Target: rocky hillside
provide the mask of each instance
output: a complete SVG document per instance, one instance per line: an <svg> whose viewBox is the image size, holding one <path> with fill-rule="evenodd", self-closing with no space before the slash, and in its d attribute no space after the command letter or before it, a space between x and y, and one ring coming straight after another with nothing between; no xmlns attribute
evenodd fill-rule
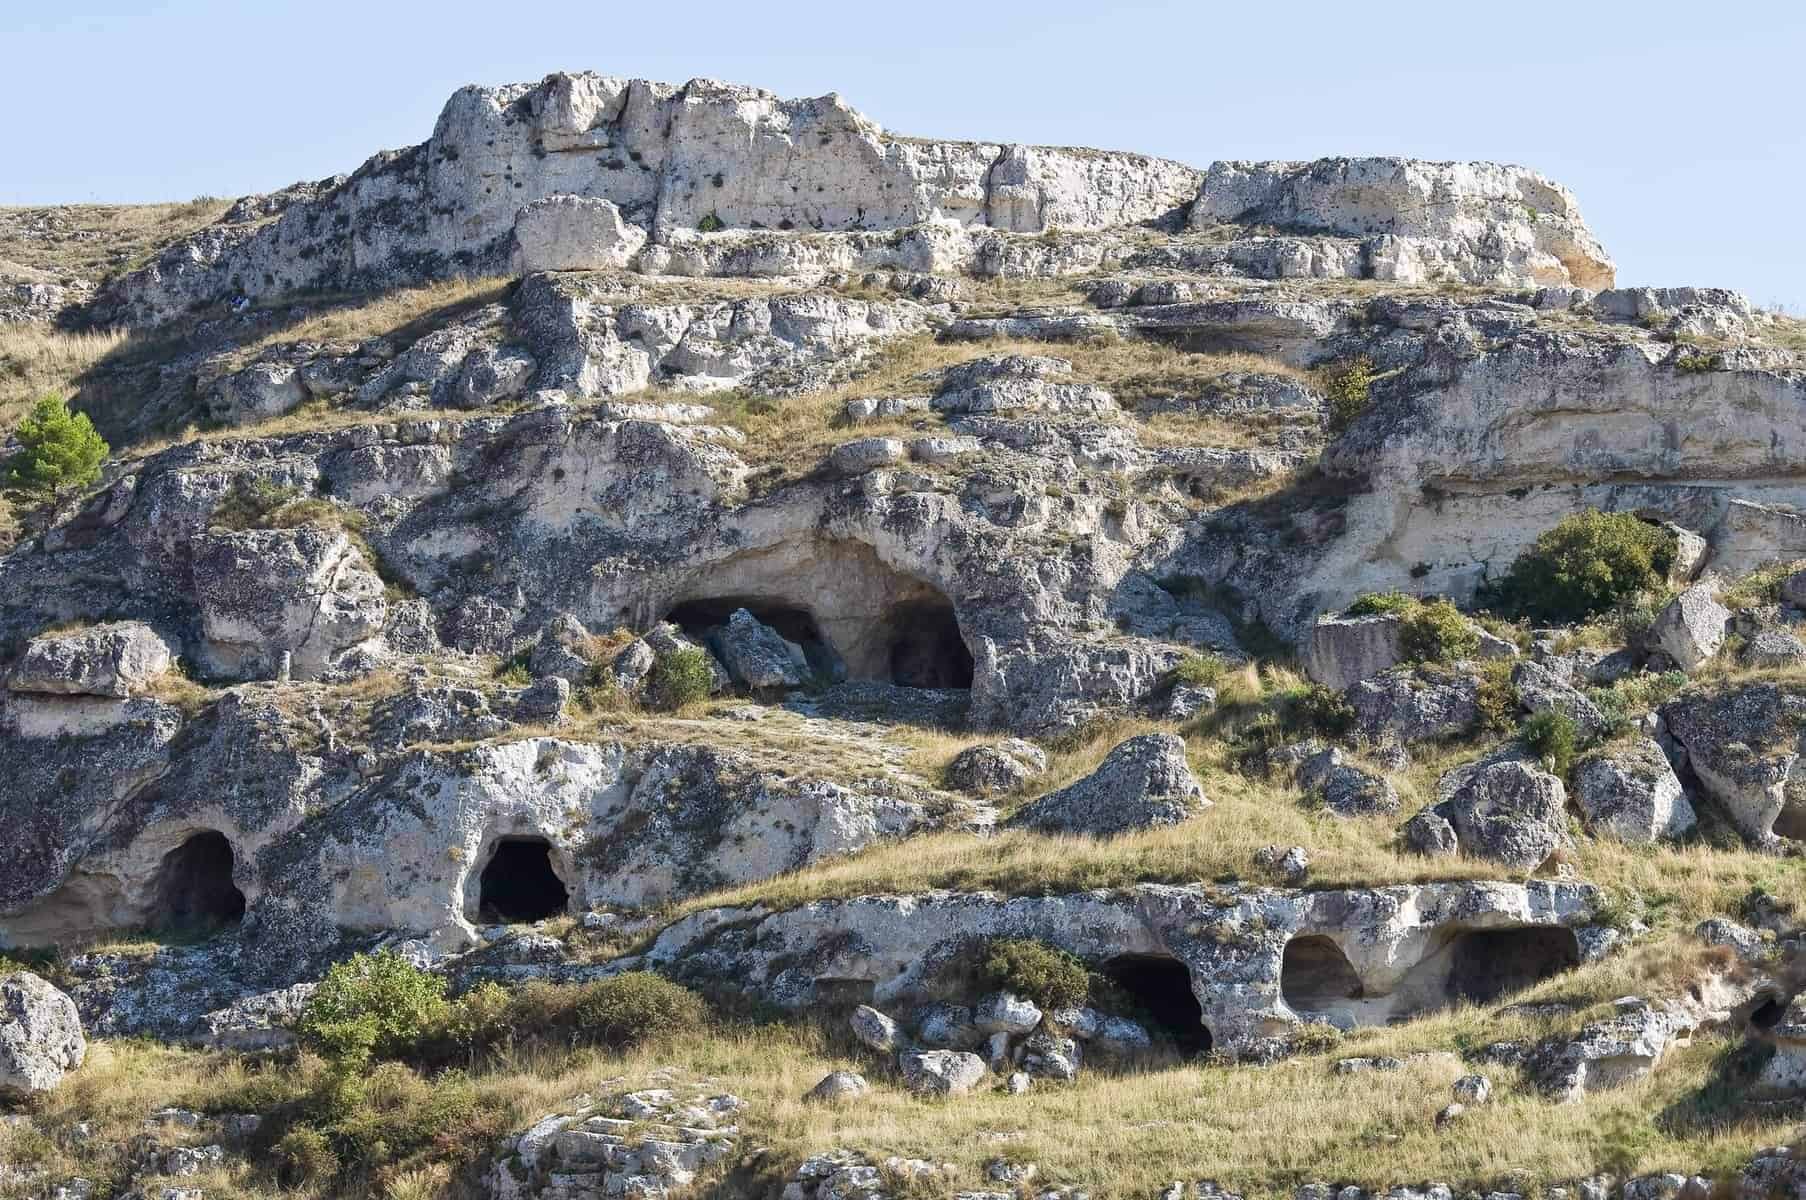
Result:
<svg viewBox="0 0 1806 1200"><path fill-rule="evenodd" d="M1806 1194L1795 1129L1806 1101L1806 777L1806 327L1714 287L1620 288L1568 190L1525 167L1372 158L1186 165L1126 152L924 140L891 134L838 98L563 74L453 95L428 141L276 194L157 208L0 210L0 411L12 488L0 527L0 1192L9 1197L676 1197L1527 1197L1664 1200ZM35 487L55 454L26 410L62 394L110 443L98 471Z"/></svg>

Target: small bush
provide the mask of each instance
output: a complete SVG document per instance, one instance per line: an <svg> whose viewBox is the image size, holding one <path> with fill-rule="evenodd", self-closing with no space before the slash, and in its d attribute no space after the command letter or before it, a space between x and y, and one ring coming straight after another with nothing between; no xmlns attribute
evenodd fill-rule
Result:
<svg viewBox="0 0 1806 1200"><path fill-rule="evenodd" d="M1345 739L1354 727L1356 715L1352 705L1343 694L1325 686L1313 683L1285 700L1285 722L1291 731L1304 736L1316 735L1333 739Z"/></svg>
<svg viewBox="0 0 1806 1200"><path fill-rule="evenodd" d="M712 211L700 219L698 223L698 231L705 233L711 233L718 232L726 228L725 222L719 217L718 213Z"/></svg>
<svg viewBox="0 0 1806 1200"><path fill-rule="evenodd" d="M1400 647L1406 661L1444 663L1470 657L1479 650L1479 634L1464 616L1447 600L1438 598L1418 605L1403 615L1400 631Z"/></svg>
<svg viewBox="0 0 1806 1200"><path fill-rule="evenodd" d="M1476 700L1482 730L1494 733L1506 733L1517 723L1519 706L1516 690L1511 681L1512 664L1510 660L1494 660L1482 663Z"/></svg>
<svg viewBox="0 0 1806 1200"><path fill-rule="evenodd" d="M1217 685L1227 670L1226 664L1214 654L1189 654L1174 668L1173 675L1175 682L1199 687L1213 687Z"/></svg>
<svg viewBox="0 0 1806 1200"><path fill-rule="evenodd" d="M1089 992L1090 976L1084 964L1072 955L1033 939L994 939L988 944L984 964L984 973L992 985L1030 1000L1048 1011L1083 1004Z"/></svg>
<svg viewBox="0 0 1806 1200"><path fill-rule="evenodd" d="M6 484L33 500L49 501L66 492L93 484L100 476L100 467L111 449L85 414L71 413L63 397L52 393L39 399L14 432L20 448L7 465Z"/></svg>
<svg viewBox="0 0 1806 1200"><path fill-rule="evenodd" d="M573 1008L580 1037L614 1047L623 1047L662 1037L697 1031L705 1025L708 1013L702 999L689 989L648 971L631 971L587 986Z"/></svg>
<svg viewBox="0 0 1806 1200"><path fill-rule="evenodd" d="M314 1127L302 1125L290 1128L276 1144L274 1154L281 1182L290 1187L328 1182L339 1173L340 1163L326 1135Z"/></svg>
<svg viewBox="0 0 1806 1200"><path fill-rule="evenodd" d="M1674 365L1677 370L1683 373L1693 374L1710 372L1722 366L1722 358L1718 355L1706 352L1682 353L1674 359Z"/></svg>
<svg viewBox="0 0 1806 1200"><path fill-rule="evenodd" d="M1332 433L1339 434L1347 429L1367 406L1370 400L1374 373L1372 360L1365 356L1358 356L1332 367L1325 376L1324 387L1329 407L1328 412L1329 427Z"/></svg>
<svg viewBox="0 0 1806 1200"><path fill-rule="evenodd" d="M372 954L360 954L332 966L304 1009L296 1029L302 1041L339 1067L355 1067L374 1057L402 1057L443 1025L448 1013L444 979L416 967L393 952L385 950Z"/></svg>
<svg viewBox="0 0 1806 1200"><path fill-rule="evenodd" d="M646 698L649 706L662 711L673 711L704 699L710 694L713 678L706 651L698 647L679 647L658 653L646 680Z"/></svg>
<svg viewBox="0 0 1806 1200"><path fill-rule="evenodd" d="M1579 738L1576 724L1568 715L1554 711L1544 711L1533 715L1524 722L1520 731L1520 737L1525 746L1552 772L1565 776L1573 761Z"/></svg>
<svg viewBox="0 0 1806 1200"><path fill-rule="evenodd" d="M1407 613L1419 605L1418 598L1402 592L1391 591L1378 593L1368 593L1357 598L1346 610L1346 616L1363 616Z"/></svg>
<svg viewBox="0 0 1806 1200"><path fill-rule="evenodd" d="M1565 518L1545 533L1516 559L1496 590L1495 600L1504 610L1538 622L1567 623L1583 621L1641 593L1660 590L1677 551L1674 533L1627 514L1608 514L1591 509Z"/></svg>

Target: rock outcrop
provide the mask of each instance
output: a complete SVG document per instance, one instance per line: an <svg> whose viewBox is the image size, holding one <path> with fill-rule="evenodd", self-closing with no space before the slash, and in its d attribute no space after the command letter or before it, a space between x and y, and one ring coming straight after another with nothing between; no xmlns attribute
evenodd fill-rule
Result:
<svg viewBox="0 0 1806 1200"><path fill-rule="evenodd" d="M67 995L30 972L15 971L0 977L0 1096L18 1101L55 1089L67 1073L81 1066L86 1054L86 1043L76 1007Z"/></svg>
<svg viewBox="0 0 1806 1200"><path fill-rule="evenodd" d="M1109 836L1183 821L1210 805L1186 760L1184 741L1167 734L1149 734L1130 739L1112 749L1095 771L1065 788L1032 801L1014 818L1017 823L1044 831Z"/></svg>

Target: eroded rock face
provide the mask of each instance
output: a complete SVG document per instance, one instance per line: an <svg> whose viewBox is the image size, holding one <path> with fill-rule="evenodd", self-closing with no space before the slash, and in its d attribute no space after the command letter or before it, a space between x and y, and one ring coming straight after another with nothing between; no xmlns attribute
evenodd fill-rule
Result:
<svg viewBox="0 0 1806 1200"><path fill-rule="evenodd" d="M645 230L626 221L617 206L603 198L555 194L522 207L516 216L513 229L514 243L511 265L515 271L522 274L540 271L585 271L625 268L645 241Z"/></svg>
<svg viewBox="0 0 1806 1200"><path fill-rule="evenodd" d="M1306 1015L1362 1024L1445 1004L1458 995L1497 996L1581 961L1574 929L1584 926L1597 897L1594 889L1577 883L1449 884L1309 892L1144 885L1118 892L1008 899L984 894L943 893L814 902L779 914L747 909L689 916L664 930L641 962L711 980L734 979L746 990L788 1007L806 1007L850 981L870 982L875 1003L889 1007L956 996L948 971L969 956L973 941L991 937L1036 937L1097 964L1128 954L1183 964L1215 1048L1250 1052ZM1287 946L1302 939L1318 948L1314 955L1287 954Z"/></svg>
<svg viewBox="0 0 1806 1200"><path fill-rule="evenodd" d="M194 540L194 572L202 632L202 653L207 670L228 678L313 678L329 673L344 652L380 632L387 612L383 583L345 533L314 528L205 533Z"/></svg>
<svg viewBox="0 0 1806 1200"><path fill-rule="evenodd" d="M1381 235L1377 252L1386 262L1384 277L1404 282L1453 277L1475 282L1530 279L1543 284L1568 284L1595 290L1611 287L1615 272L1611 261L1581 219L1573 195L1558 184L1523 168L1487 163L1435 163L1393 158L1334 158L1308 162L1218 162L1211 166L1190 218L1194 227L1223 222L1256 221L1286 228L1358 236Z"/></svg>
<svg viewBox="0 0 1806 1200"><path fill-rule="evenodd" d="M1806 700L1768 682L1737 687L1686 694L1660 709L1664 723L1676 742L1687 751L1687 763L1707 792L1742 835L1761 846L1777 838L1777 823L1797 802L1790 789L1799 754L1799 732L1806 723ZM1791 819L1782 829L1797 830Z"/></svg>
<svg viewBox="0 0 1806 1200"><path fill-rule="evenodd" d="M1305 658L1305 672L1314 681L1337 690L1343 690L1396 666L1401 660L1400 619L1391 613L1346 618L1330 614L1318 618L1311 630Z"/></svg>
<svg viewBox="0 0 1806 1200"><path fill-rule="evenodd" d="M67 995L30 972L17 971L0 977L0 1096L18 1101L57 1088L66 1073L82 1065L87 1047L75 1005Z"/></svg>
<svg viewBox="0 0 1806 1200"><path fill-rule="evenodd" d="M1047 831L1108 836L1151 827L1177 824L1210 805L1187 762L1184 741L1170 734L1149 734L1130 739L1113 748L1092 774L1025 807L1015 819L1020 824Z"/></svg>

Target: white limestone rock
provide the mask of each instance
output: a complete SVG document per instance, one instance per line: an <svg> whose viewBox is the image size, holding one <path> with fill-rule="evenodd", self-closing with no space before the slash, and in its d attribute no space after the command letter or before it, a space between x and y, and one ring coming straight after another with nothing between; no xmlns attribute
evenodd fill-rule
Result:
<svg viewBox="0 0 1806 1200"><path fill-rule="evenodd" d="M67 1072L77 1069L85 1059L86 1042L75 1004L66 994L30 972L16 971L0 977L0 1097L19 1101L56 1089Z"/></svg>
<svg viewBox="0 0 1806 1200"><path fill-rule="evenodd" d="M140 692L170 669L174 658L167 643L148 626L140 622L124 621L41 635L27 643L6 685L15 692L74 696L91 696L124 699Z"/></svg>
<svg viewBox="0 0 1806 1200"><path fill-rule="evenodd" d="M937 1096L959 1096L971 1091L986 1077L987 1069L984 1060L970 1052L942 1050L904 1052L899 1059L899 1065L906 1087L919 1094Z"/></svg>
<svg viewBox="0 0 1806 1200"><path fill-rule="evenodd" d="M1674 598L1658 615L1650 629L1649 637L1684 671L1691 675L1717 654L1724 642L1731 617L1730 611L1718 602L1715 585L1707 583L1690 587Z"/></svg>
<svg viewBox="0 0 1806 1200"><path fill-rule="evenodd" d="M1627 749L1591 755L1576 764L1571 774L1575 799L1591 831L1630 844L1644 844L1683 836L1695 828L1696 816L1669 761L1655 741L1643 737Z"/></svg>
<svg viewBox="0 0 1806 1200"><path fill-rule="evenodd" d="M1113 748L1092 774L1032 802L1013 818L1014 823L1049 831L1109 836L1140 829L1179 823L1211 806L1186 759L1185 742L1170 734L1146 734L1130 739Z"/></svg>
<svg viewBox="0 0 1806 1200"><path fill-rule="evenodd" d="M1312 626L1305 656L1305 673L1313 681L1336 690L1343 690L1396 666L1402 659L1400 640L1401 620L1394 614L1380 614L1352 617L1324 613Z"/></svg>
<svg viewBox="0 0 1806 1200"><path fill-rule="evenodd" d="M524 274L540 271L590 271L626 268L646 241L646 231L624 219L618 206L605 198L564 194L549 196L523 206L516 215L513 226L514 246L510 265L515 273Z"/></svg>
<svg viewBox="0 0 1806 1200"><path fill-rule="evenodd" d="M1450 823L1462 852L1526 872L1535 870L1569 842L1566 827L1566 791L1560 779L1530 763L1509 759L1494 759L1451 770L1438 782L1439 801L1432 810Z"/></svg>

